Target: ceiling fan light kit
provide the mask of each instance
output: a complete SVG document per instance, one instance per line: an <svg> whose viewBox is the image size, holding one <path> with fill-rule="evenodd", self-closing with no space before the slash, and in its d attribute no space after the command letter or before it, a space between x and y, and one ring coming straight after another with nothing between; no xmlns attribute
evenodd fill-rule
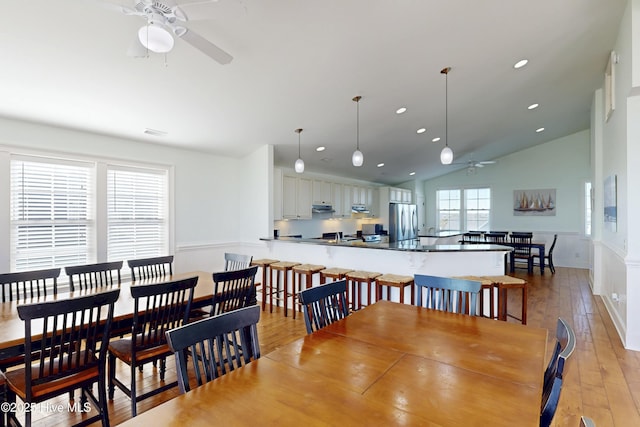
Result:
<svg viewBox="0 0 640 427"><path fill-rule="evenodd" d="M441 163L444 165L448 165L452 163L453 159L453 153L452 149L448 145L448 74L451 70L451 67L447 67L442 69L440 73L445 74L445 146L442 150L440 156Z"/></svg>
<svg viewBox="0 0 640 427"><path fill-rule="evenodd" d="M301 158L300 149L300 134L304 130L300 128L295 130L295 131L298 135L298 151L299 153L298 158L295 162L294 168L297 173L303 173L304 171L304 166L305 168L304 162Z"/></svg>
<svg viewBox="0 0 640 427"><path fill-rule="evenodd" d="M157 53L167 53L172 50L174 44L174 40L171 34L167 30L157 23L152 22L140 28L138 32L138 37L141 44L150 51Z"/></svg>
<svg viewBox="0 0 640 427"><path fill-rule="evenodd" d="M355 96L352 100L356 102L357 108L357 120L356 133L357 147L352 156L352 162L353 166L358 167L362 167L364 159L363 153L359 149L359 102L362 97L360 96Z"/></svg>

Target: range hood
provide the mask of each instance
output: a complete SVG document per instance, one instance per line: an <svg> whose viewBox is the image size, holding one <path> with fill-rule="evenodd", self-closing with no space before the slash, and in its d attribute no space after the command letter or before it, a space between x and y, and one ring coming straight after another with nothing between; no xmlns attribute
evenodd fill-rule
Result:
<svg viewBox="0 0 640 427"><path fill-rule="evenodd" d="M353 214L368 214L369 212L369 208L365 205L358 204L356 205L352 205L351 210Z"/></svg>
<svg viewBox="0 0 640 427"><path fill-rule="evenodd" d="M331 205L318 205L314 204L313 206L312 204L312 213L334 213L335 211Z"/></svg>

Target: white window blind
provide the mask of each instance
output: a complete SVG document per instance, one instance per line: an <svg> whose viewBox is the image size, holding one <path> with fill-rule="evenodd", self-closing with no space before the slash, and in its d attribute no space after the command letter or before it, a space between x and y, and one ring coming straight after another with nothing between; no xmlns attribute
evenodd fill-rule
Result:
<svg viewBox="0 0 640 427"><path fill-rule="evenodd" d="M168 174L166 170L143 169L108 166L107 175L107 255L109 261L115 261L166 255L168 250L168 223L167 216L168 194Z"/></svg>
<svg viewBox="0 0 640 427"><path fill-rule="evenodd" d="M10 201L11 235L11 271L23 271L88 263L94 260L94 204L94 168L92 163L75 162L53 159L16 157L11 159L11 197Z"/></svg>

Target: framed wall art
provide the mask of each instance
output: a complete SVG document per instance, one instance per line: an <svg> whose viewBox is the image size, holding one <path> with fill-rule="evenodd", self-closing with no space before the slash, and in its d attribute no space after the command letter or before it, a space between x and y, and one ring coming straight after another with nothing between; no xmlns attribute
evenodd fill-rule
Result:
<svg viewBox="0 0 640 427"><path fill-rule="evenodd" d="M513 212L514 216L556 216L556 189L537 189L535 190L514 190Z"/></svg>

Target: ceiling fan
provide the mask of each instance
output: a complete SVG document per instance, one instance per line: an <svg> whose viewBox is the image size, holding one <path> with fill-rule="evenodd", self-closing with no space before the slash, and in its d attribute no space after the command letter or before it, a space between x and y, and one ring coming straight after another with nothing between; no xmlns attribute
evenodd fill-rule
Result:
<svg viewBox="0 0 640 427"><path fill-rule="evenodd" d="M466 162L453 163L451 164L458 165L466 165L467 171L467 175L472 175L476 173L476 169L484 167L484 166L497 163L497 162L492 160L486 161L477 161L472 159Z"/></svg>
<svg viewBox="0 0 640 427"><path fill-rule="evenodd" d="M149 51L157 53L167 53L174 47L174 36L180 38L206 55L223 65L231 62L233 57L217 46L187 27L186 24L190 19L183 9L183 5L189 6L189 4L200 5L207 3L216 3L218 0L106 0L110 3L117 5L119 10L126 15L132 15L142 17L147 23L139 29L137 36L128 52L130 56L140 57L147 56Z"/></svg>

